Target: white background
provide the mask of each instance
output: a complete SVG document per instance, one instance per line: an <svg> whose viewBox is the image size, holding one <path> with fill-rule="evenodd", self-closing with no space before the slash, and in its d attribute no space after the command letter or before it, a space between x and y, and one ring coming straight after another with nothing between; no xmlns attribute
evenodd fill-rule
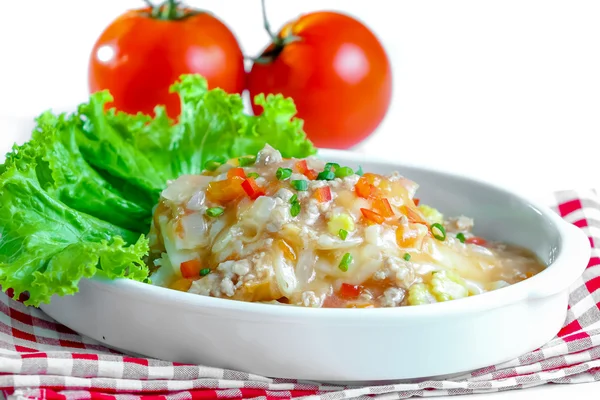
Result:
<svg viewBox="0 0 600 400"><path fill-rule="evenodd" d="M376 134L360 146L359 150L405 161L430 164L495 181L534 197L542 198L552 190L580 187L600 187L600 169L598 165L600 126L600 1L507 0L490 1L306 0L302 1L270 0L268 4L272 27L277 28L300 13L317 9L339 9L357 16L375 31L387 50L393 65L394 85L393 101L387 117ZM15 121L27 120L47 108L67 108L87 99L86 75L89 51L102 29L125 8L142 6L142 1L36 0L25 2L3 0L0 29L0 140L3 152L14 140ZM237 36L246 54L255 55L266 45L268 38L262 28L259 0L204 0L189 3L210 10L227 23ZM593 389L582 386L539 388L538 396L568 392L576 398L591 398ZM485 398L526 398L536 392L525 391L490 396Z"/></svg>

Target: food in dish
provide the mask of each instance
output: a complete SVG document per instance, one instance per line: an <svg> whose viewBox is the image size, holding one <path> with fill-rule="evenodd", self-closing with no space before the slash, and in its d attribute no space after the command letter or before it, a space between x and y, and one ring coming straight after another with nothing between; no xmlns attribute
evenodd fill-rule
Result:
<svg viewBox="0 0 600 400"><path fill-rule="evenodd" d="M418 184L397 173L384 176L329 163L316 157L286 158L268 144L254 157L235 158L223 164L213 163L200 174L181 176L167 185L154 212L149 238L152 269L151 280L155 284L196 294L253 302L265 302L311 307L393 307L425 304L458 299L497 289L527 279L544 269L544 265L531 251L508 244L488 242L472 234L473 220L465 216L445 218L438 210L420 203L415 197Z"/></svg>
<svg viewBox="0 0 600 400"><path fill-rule="evenodd" d="M302 129L302 121L294 118L296 109L292 100L279 95L258 96L253 100L263 106L263 114L255 116L245 114L241 95L227 93L220 89L208 90L207 80L198 75L183 75L170 89L180 97L182 113L176 121L169 119L164 106L156 106L154 115L130 114L106 108L113 99L109 92L94 93L72 113L57 115L49 111L39 116L30 141L13 147L0 167L0 284L4 291L12 290L15 296L27 295L25 304L35 306L49 302L53 295L71 295L77 292L80 279L97 276L107 279L125 278L147 283L149 270L145 262L148 252L148 240L152 211L168 181L187 174L199 174L207 163L256 153L268 143L280 150L287 157L304 157L315 154L316 150Z"/></svg>

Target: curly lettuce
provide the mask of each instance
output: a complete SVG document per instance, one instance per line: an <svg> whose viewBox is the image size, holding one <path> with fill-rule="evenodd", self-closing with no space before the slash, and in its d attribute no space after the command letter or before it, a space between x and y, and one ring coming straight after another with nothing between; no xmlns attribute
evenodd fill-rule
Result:
<svg viewBox="0 0 600 400"><path fill-rule="evenodd" d="M148 251L148 241L145 235L149 230L152 210L167 182L183 174L199 174L207 161L254 155L267 144L279 149L284 157L305 157L315 154L316 150L303 131L301 120L294 118L296 110L293 101L279 96L257 96L255 102L263 107L264 112L256 117L244 114L241 96L217 89L209 90L205 79L197 75L184 75L171 87L181 98L182 111L178 121L170 121L163 106L156 107L154 116L125 114L106 107L113 99L107 91L92 94L88 102L80 105L76 113L56 115L48 111L39 116L30 141L20 146L14 146L0 166L0 285L4 291L12 289L16 298L22 293L28 293L26 304L35 306L49 302L53 295L68 295L76 293L80 279L98 275L109 279L124 278L147 282L149 271L144 261Z"/></svg>

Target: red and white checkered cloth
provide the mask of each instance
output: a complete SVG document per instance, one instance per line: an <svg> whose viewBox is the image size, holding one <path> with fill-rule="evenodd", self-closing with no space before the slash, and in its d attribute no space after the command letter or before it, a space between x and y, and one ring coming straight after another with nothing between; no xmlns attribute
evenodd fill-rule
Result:
<svg viewBox="0 0 600 400"><path fill-rule="evenodd" d="M406 384L364 387L328 386L262 377L234 371L198 366L177 364L156 360L130 357L108 349L91 339L82 336L55 322L39 309L27 307L3 294L0 298L0 387L7 398L82 399L153 399L260 398L264 399L305 398L335 399L379 397L389 399L403 399L416 396L422 397L493 392L531 387L549 383L580 383L600 380L600 201L595 190L583 191L564 191L555 194L554 209L568 221L583 229L589 237L594 249L588 268L572 288L568 313L564 326L556 338L539 349L503 364L488 367L452 380L438 381L425 381Z"/></svg>

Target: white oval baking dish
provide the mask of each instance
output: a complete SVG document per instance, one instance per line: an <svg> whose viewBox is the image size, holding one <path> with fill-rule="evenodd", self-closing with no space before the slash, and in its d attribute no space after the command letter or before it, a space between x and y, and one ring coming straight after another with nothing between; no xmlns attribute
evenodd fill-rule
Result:
<svg viewBox="0 0 600 400"><path fill-rule="evenodd" d="M351 166L362 165L365 171L388 173L395 170L420 184L418 195L422 202L435 206L448 216L464 214L475 219L475 233L490 239L506 241L532 249L549 267L536 276L506 288L464 299L430 305L384 309L318 309L249 303L194 295L127 280L109 281L94 279L81 281L79 293L73 296L53 297L51 303L40 307L50 316L72 329L117 349L159 359L233 369L271 377L331 382L372 382L451 375L506 361L539 347L551 339L561 329L567 310L568 288L582 273L589 259L590 249L589 241L580 229L564 221L546 206L529 201L510 191L467 177L454 175L420 166L384 161L349 152L322 150L319 155L328 160Z"/></svg>

